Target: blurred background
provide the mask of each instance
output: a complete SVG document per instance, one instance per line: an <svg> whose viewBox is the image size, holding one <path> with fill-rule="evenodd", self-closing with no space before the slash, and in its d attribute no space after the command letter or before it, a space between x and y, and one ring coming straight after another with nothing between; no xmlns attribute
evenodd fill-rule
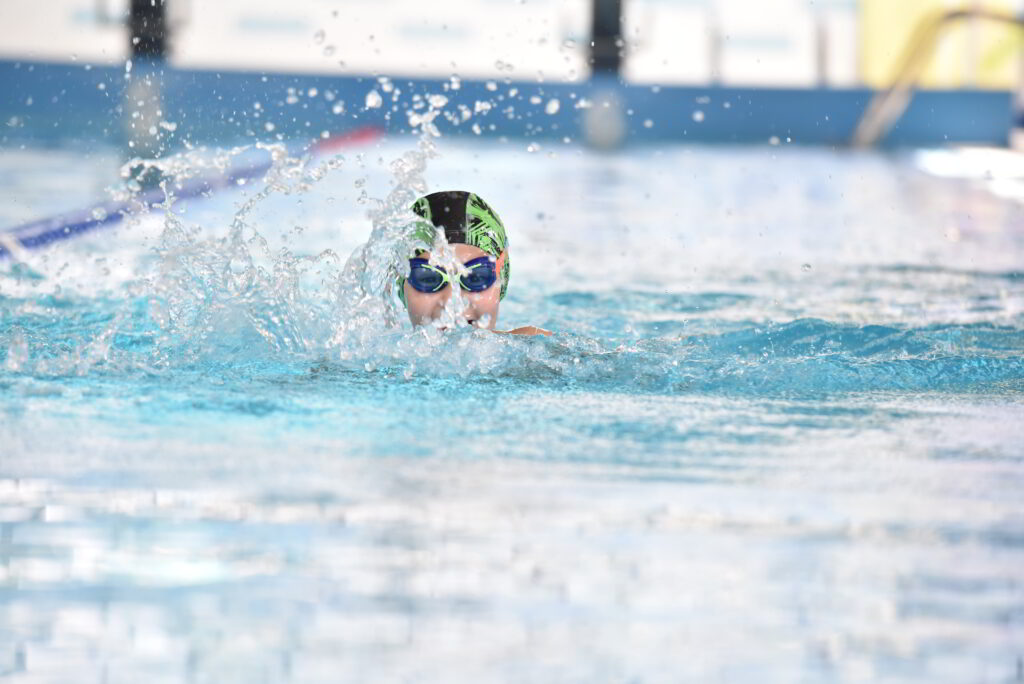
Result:
<svg viewBox="0 0 1024 684"><path fill-rule="evenodd" d="M1024 110L1019 0L0 0L0 681L25 683L302 682L1024 682ZM392 289L415 196L457 187L483 195L509 228L511 279L499 326L541 325L555 336L519 339L461 326L413 329Z"/></svg>
<svg viewBox="0 0 1024 684"><path fill-rule="evenodd" d="M288 137L373 123L397 132L408 126L390 90L380 104L367 95L378 79L387 77L406 90L438 86L478 117L449 123L462 134L577 137L593 88L614 85L616 110L607 142L662 140L765 142L774 135L800 143L847 144L873 91L890 87L904 74L909 56L925 57L912 80L921 94L880 138L890 144L934 144L956 140L1005 145L1012 122L1012 93L1020 89L1020 34L1009 21L992 21L991 14L1011 17L1023 9L1018 1L765 0L466 0L425 5L409 0L373 2L168 0L155 6L123 0L54 0L38 5L11 1L0 6L0 76L9 93L0 105L4 126L0 144L61 138L117 138L125 110L124 95L133 55L160 59L163 119L176 128L156 130L165 139ZM478 112L488 82L515 83L522 88L504 105ZM136 22L159 24L160 40L130 43L127 28L134 10ZM928 23L955 9L977 13L942 27L934 41L919 40ZM291 108L288 95L303 102Z"/></svg>

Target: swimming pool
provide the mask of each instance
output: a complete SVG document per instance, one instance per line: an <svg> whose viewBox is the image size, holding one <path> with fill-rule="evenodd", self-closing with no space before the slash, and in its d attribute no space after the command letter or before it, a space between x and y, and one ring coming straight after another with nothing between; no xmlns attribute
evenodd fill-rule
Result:
<svg viewBox="0 0 1024 684"><path fill-rule="evenodd" d="M27 268L0 265L0 672L17 682L82 681L1016 681L1024 667L1024 277L1024 207L966 182L927 176L905 157L782 147L658 147L602 155L567 145L439 141L437 157L422 160L412 139L391 139L303 165L281 164L264 198L262 182L175 207L173 222L158 214L32 254ZM559 332L551 339L511 339L462 329L443 336L386 328L379 301L349 316L353 287L380 276L345 259L370 233L371 198L402 197L423 181L432 189L470 187L493 203L509 227L513 270L501 326L536 324ZM113 153L25 152L0 154L8 194L3 224L81 203L119 162Z"/></svg>

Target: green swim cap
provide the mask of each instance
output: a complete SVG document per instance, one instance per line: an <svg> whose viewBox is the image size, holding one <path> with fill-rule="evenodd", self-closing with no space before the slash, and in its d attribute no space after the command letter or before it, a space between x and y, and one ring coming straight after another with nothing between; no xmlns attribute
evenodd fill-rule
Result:
<svg viewBox="0 0 1024 684"><path fill-rule="evenodd" d="M506 229L496 213L480 196L464 191L442 191L429 194L416 200L410 209L423 219L413 230L414 237L429 245L434 243L437 229L442 228L449 244L460 243L472 245L497 258L507 249ZM506 256L500 277L501 281L500 299L504 298L507 290L510 270L508 254ZM405 303L404 288L405 277L399 277L397 281L399 298Z"/></svg>

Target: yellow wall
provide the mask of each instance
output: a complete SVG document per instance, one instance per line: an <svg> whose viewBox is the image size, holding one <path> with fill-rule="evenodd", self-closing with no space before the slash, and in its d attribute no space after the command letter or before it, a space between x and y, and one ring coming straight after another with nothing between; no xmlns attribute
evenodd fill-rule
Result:
<svg viewBox="0 0 1024 684"><path fill-rule="evenodd" d="M1009 89L1015 86L1016 64L1014 47L1019 39L1010 27L988 21L966 20L948 27L939 41L933 57L920 82L921 87L939 88L972 87ZM861 0L861 73L865 84L874 87L884 87L890 85L898 67L902 61L907 42L922 20L949 10L976 7L1008 13L1012 10L1011 1L1004 0Z"/></svg>

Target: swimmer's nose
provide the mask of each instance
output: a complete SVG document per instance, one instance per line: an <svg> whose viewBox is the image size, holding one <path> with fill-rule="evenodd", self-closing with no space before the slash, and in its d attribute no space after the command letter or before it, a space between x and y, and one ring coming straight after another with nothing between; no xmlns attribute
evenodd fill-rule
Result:
<svg viewBox="0 0 1024 684"><path fill-rule="evenodd" d="M470 297L464 297L466 307L463 312L463 316L468 322L473 323L480 318L480 314L475 305L475 302Z"/></svg>
<svg viewBox="0 0 1024 684"><path fill-rule="evenodd" d="M439 317L451 296L453 288L449 287L443 290L437 297L434 306L433 317L435 318Z"/></svg>

